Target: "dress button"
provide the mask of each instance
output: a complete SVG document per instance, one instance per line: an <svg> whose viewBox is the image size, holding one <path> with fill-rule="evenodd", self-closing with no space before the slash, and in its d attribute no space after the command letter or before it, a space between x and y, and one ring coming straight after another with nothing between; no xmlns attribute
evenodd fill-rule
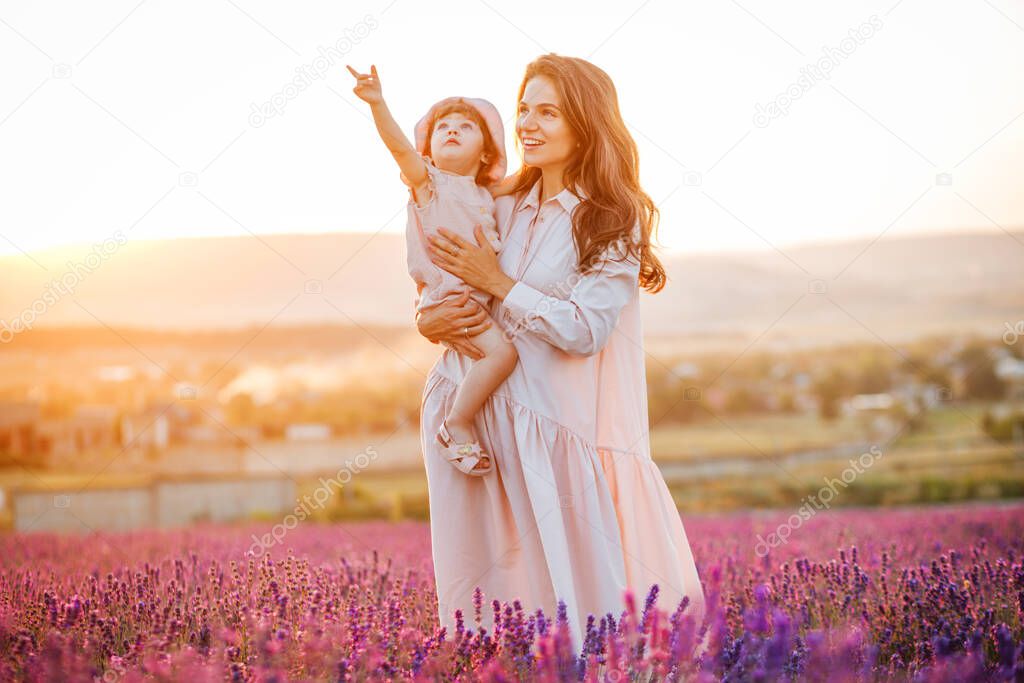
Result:
<svg viewBox="0 0 1024 683"><path fill-rule="evenodd" d="M479 207L479 212L482 214L488 213L485 207Z"/></svg>

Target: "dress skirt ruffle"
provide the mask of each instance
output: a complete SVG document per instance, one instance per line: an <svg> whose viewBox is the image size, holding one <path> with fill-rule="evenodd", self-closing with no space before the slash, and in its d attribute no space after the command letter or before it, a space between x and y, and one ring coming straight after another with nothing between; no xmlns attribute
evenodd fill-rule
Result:
<svg viewBox="0 0 1024 683"><path fill-rule="evenodd" d="M652 584L659 584L658 607L671 613L686 594L692 601L686 612L703 617L704 598L685 530L663 476L651 458L598 448L572 430L498 392L490 397L476 417L475 428L484 451L492 455L497 470L484 477L467 477L445 461L435 434L454 399L456 384L434 368L426 381L421 408L421 441L428 480L432 543L440 623L454 631L456 609L461 609L467 626L474 626L474 589L479 586L484 595L483 625L492 630L490 601L519 599L528 613L540 608L554 618L558 599L565 602L575 648L580 649L588 613L598 621L608 612L617 618L624 608L624 589L631 587L640 606Z"/></svg>

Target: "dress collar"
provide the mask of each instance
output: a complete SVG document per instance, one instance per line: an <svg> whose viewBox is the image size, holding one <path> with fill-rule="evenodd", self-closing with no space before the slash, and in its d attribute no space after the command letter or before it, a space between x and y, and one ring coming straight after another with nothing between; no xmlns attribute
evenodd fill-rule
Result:
<svg viewBox="0 0 1024 683"><path fill-rule="evenodd" d="M586 195L582 190L577 189L575 194L567 187L547 201L554 200L558 202L566 213L571 214L573 209L583 200L587 199ZM520 206L520 210L524 210L528 207L537 207L540 193L541 179L538 179L527 193Z"/></svg>

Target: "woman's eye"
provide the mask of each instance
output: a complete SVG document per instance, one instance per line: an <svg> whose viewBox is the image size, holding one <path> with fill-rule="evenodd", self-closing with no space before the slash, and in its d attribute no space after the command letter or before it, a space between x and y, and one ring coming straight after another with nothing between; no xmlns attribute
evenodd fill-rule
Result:
<svg viewBox="0 0 1024 683"><path fill-rule="evenodd" d="M467 123L463 123L461 127L467 130L471 128L471 125Z"/></svg>

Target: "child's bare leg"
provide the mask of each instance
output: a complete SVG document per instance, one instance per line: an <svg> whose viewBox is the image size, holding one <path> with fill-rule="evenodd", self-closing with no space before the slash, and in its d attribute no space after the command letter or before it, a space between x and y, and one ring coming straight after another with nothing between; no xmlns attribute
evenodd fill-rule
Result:
<svg viewBox="0 0 1024 683"><path fill-rule="evenodd" d="M460 443L474 440L473 419L486 400L514 369L518 356L514 345L505 339L500 327L493 323L490 327L471 339L485 354L483 359L476 360L457 389L453 405L445 420L453 439ZM490 466L488 459L482 459L473 469L485 469Z"/></svg>

